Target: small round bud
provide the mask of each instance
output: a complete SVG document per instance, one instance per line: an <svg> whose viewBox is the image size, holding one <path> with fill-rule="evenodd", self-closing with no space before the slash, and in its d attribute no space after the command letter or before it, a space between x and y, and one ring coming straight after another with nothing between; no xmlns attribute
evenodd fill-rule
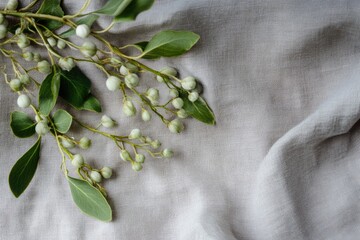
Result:
<svg viewBox="0 0 360 240"><path fill-rule="evenodd" d="M167 148L166 148L162 151L162 155L166 158L171 158L173 155L173 151Z"/></svg>
<svg viewBox="0 0 360 240"><path fill-rule="evenodd" d="M22 31L21 27L18 27L15 31L15 35L17 35L21 34L23 30Z"/></svg>
<svg viewBox="0 0 360 240"><path fill-rule="evenodd" d="M131 73L125 76L125 83L129 88L133 88L138 86L139 82L139 78L137 74L133 73Z"/></svg>
<svg viewBox="0 0 360 240"><path fill-rule="evenodd" d="M66 45L65 41L64 41L60 39L60 40L57 41L57 48L59 49L63 49L67 46Z"/></svg>
<svg viewBox="0 0 360 240"><path fill-rule="evenodd" d="M30 106L31 102L31 100L27 95L23 94L22 94L18 97L17 101L17 105L22 108L26 108Z"/></svg>
<svg viewBox="0 0 360 240"><path fill-rule="evenodd" d="M140 163L144 163L145 159L145 156L142 154L136 154L135 157L135 161Z"/></svg>
<svg viewBox="0 0 360 240"><path fill-rule="evenodd" d="M68 149L74 148L75 146L74 142L68 139L62 138L61 140L61 144L64 145L62 146Z"/></svg>
<svg viewBox="0 0 360 240"><path fill-rule="evenodd" d="M84 56L88 57L92 57L96 54L97 50L97 49L96 45L93 42L87 41L85 42L84 42L81 48L80 49L80 50Z"/></svg>
<svg viewBox="0 0 360 240"><path fill-rule="evenodd" d="M1 24L0 27L0 39L2 39L6 37L7 33L7 27L5 25Z"/></svg>
<svg viewBox="0 0 360 240"><path fill-rule="evenodd" d="M90 177L93 181L98 183L101 182L102 178L101 174L99 172L95 171L91 171L90 173Z"/></svg>
<svg viewBox="0 0 360 240"><path fill-rule="evenodd" d="M82 137L79 142L79 147L83 149L87 149L91 146L91 142L92 143L90 139L86 137Z"/></svg>
<svg viewBox="0 0 360 240"><path fill-rule="evenodd" d="M47 124L46 122L40 121L42 122L38 122L36 125L35 130L37 133L37 134L41 136L46 134L48 133L50 129Z"/></svg>
<svg viewBox="0 0 360 240"><path fill-rule="evenodd" d="M100 171L100 172L103 178L104 177L105 179L109 179L112 175L112 169L109 167L103 167Z"/></svg>
<svg viewBox="0 0 360 240"><path fill-rule="evenodd" d="M172 120L168 125L168 130L169 128L170 132L175 133L179 133L183 131L184 127L184 126L180 120L179 119L176 119Z"/></svg>
<svg viewBox="0 0 360 240"><path fill-rule="evenodd" d="M23 56L24 60L28 61L32 61L34 58L34 54L31 52L25 52L24 54L23 52L22 58Z"/></svg>
<svg viewBox="0 0 360 240"><path fill-rule="evenodd" d="M20 80L18 79L12 79L9 83L10 88L14 91L18 91L22 89L22 84Z"/></svg>
<svg viewBox="0 0 360 240"><path fill-rule="evenodd" d="M79 37L84 38L88 37L90 33L90 29L88 25L84 24L80 24L82 25L78 25L76 29L76 35Z"/></svg>
<svg viewBox="0 0 360 240"><path fill-rule="evenodd" d="M198 100L199 96L198 92L194 91L192 91L188 96L189 101L194 102L197 100Z"/></svg>
<svg viewBox="0 0 360 240"><path fill-rule="evenodd" d="M129 117L134 116L136 113L136 109L134 105L131 101L127 100L125 101L124 101L123 105L123 109L122 109L125 115Z"/></svg>
<svg viewBox="0 0 360 240"><path fill-rule="evenodd" d="M129 62L127 62L126 64L125 62L125 67L127 68L129 72L135 73L139 71L138 67L135 65Z"/></svg>
<svg viewBox="0 0 360 240"><path fill-rule="evenodd" d="M159 90L154 88L149 88L146 93L147 98L151 101L158 101L159 99Z"/></svg>
<svg viewBox="0 0 360 240"><path fill-rule="evenodd" d="M189 76L185 78L181 81L181 85L183 89L188 90L193 90L196 86L196 81L194 77L190 76Z"/></svg>
<svg viewBox="0 0 360 240"><path fill-rule="evenodd" d="M115 91L119 89L121 84L121 79L115 76L110 76L106 81L106 87L111 91Z"/></svg>
<svg viewBox="0 0 360 240"><path fill-rule="evenodd" d="M38 71L44 74L49 74L51 71L51 67L50 63L46 60L43 60L37 63L37 67Z"/></svg>
<svg viewBox="0 0 360 240"><path fill-rule="evenodd" d="M175 98L179 96L179 92L175 89L170 89L169 94L170 97Z"/></svg>
<svg viewBox="0 0 360 240"><path fill-rule="evenodd" d="M51 47L53 47L57 45L57 42L55 38L51 37L50 36L47 40L47 41Z"/></svg>
<svg viewBox="0 0 360 240"><path fill-rule="evenodd" d="M9 10L16 10L18 6L18 0L9 0L6 6L6 9Z"/></svg>
<svg viewBox="0 0 360 240"><path fill-rule="evenodd" d="M123 161L131 161L131 157L128 151L124 149L125 150L121 150L120 152L120 156Z"/></svg>
<svg viewBox="0 0 360 240"><path fill-rule="evenodd" d="M184 103L182 99L180 98L174 98L176 99L172 100L172 105L175 107L173 108L180 109L183 107Z"/></svg>
<svg viewBox="0 0 360 240"><path fill-rule="evenodd" d="M150 143L152 148L155 149L159 148L161 145L160 141L159 140L155 140Z"/></svg>
<svg viewBox="0 0 360 240"><path fill-rule="evenodd" d="M145 109L142 109L142 115L141 113L142 120L146 122L151 120L151 116L149 112Z"/></svg>
<svg viewBox="0 0 360 240"><path fill-rule="evenodd" d="M71 160L72 165L76 167L76 168L80 168L84 163L84 159L82 155L78 154L75 154L73 157L72 162Z"/></svg>
<svg viewBox="0 0 360 240"><path fill-rule="evenodd" d="M24 85L28 85L30 82L30 78L28 74L22 74L24 75L20 75L19 78L20 82Z"/></svg>
<svg viewBox="0 0 360 240"><path fill-rule="evenodd" d="M21 33L22 34L19 34L17 42L18 47L22 49L23 49L29 46L30 44L30 42L26 35Z"/></svg>
<svg viewBox="0 0 360 240"><path fill-rule="evenodd" d="M40 60L42 59L40 54L38 53L34 53L33 56L33 60L36 62L42 61Z"/></svg>
<svg viewBox="0 0 360 240"><path fill-rule="evenodd" d="M166 75L175 76L177 75L177 70L175 68L171 67L166 67L162 69L161 72L162 73Z"/></svg>
<svg viewBox="0 0 360 240"><path fill-rule="evenodd" d="M176 112L178 113L176 113L179 118L187 118L188 116L187 112L183 109L181 109Z"/></svg>
<svg viewBox="0 0 360 240"><path fill-rule="evenodd" d="M142 169L143 168L141 163L137 162L132 162L132 169L135 171L141 171Z"/></svg>
<svg viewBox="0 0 360 240"><path fill-rule="evenodd" d="M128 138L131 139L137 139L141 137L142 135L140 130L138 129L133 129L129 135Z"/></svg>
<svg viewBox="0 0 360 240"><path fill-rule="evenodd" d="M111 118L106 115L103 115L101 119L101 123L104 127L109 128L113 127L115 125L115 121L111 119Z"/></svg>
<svg viewBox="0 0 360 240"><path fill-rule="evenodd" d="M120 68L119 72L121 72L119 73L125 76L129 74L129 71L123 64Z"/></svg>
<svg viewBox="0 0 360 240"><path fill-rule="evenodd" d="M69 57L67 58L60 58L58 62L58 64L62 70L68 71L72 70L75 66L75 63L73 58Z"/></svg>

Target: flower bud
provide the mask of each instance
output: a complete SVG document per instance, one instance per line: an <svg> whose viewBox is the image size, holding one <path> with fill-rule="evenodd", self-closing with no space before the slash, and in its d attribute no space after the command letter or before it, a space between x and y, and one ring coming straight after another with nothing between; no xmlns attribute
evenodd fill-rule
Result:
<svg viewBox="0 0 360 240"><path fill-rule="evenodd" d="M82 25L78 25L76 29L76 35L79 37L84 38L88 37L90 33L90 29L88 25L84 24L80 24Z"/></svg>
<svg viewBox="0 0 360 240"><path fill-rule="evenodd" d="M96 54L97 50L97 49L96 45L93 42L87 41L85 42L84 42L81 48L80 49L80 50L84 56L88 57L92 57Z"/></svg>
<svg viewBox="0 0 360 240"><path fill-rule="evenodd" d="M18 6L18 0L9 0L6 6L6 9L9 10L16 10Z"/></svg>
<svg viewBox="0 0 360 240"><path fill-rule="evenodd" d="M34 53L33 56L33 60L36 62L42 61L40 60L42 59L40 54L38 53Z"/></svg>
<svg viewBox="0 0 360 240"><path fill-rule="evenodd" d="M28 85L30 83L30 79L29 75L25 73L25 74L19 76L19 78L20 82L24 85Z"/></svg>
<svg viewBox="0 0 360 240"><path fill-rule="evenodd" d="M120 156L123 161L131 161L131 157L128 151L124 149L125 150L121 150L120 152Z"/></svg>
<svg viewBox="0 0 360 240"><path fill-rule="evenodd" d="M103 178L104 177L105 179L109 179L112 175L112 169L109 167L103 167L100 171L100 172Z"/></svg>
<svg viewBox="0 0 360 240"><path fill-rule="evenodd" d="M29 46L30 45L30 41L29 40L25 34L19 34L17 42L18 47L22 49L23 49Z"/></svg>
<svg viewBox="0 0 360 240"><path fill-rule="evenodd" d="M135 73L139 71L138 67L135 65L129 62L127 62L126 64L125 62L125 67L127 68L129 72Z"/></svg>
<svg viewBox="0 0 360 240"><path fill-rule="evenodd" d="M86 137L82 137L79 142L79 144L80 148L84 149L88 149L91 145L91 143L92 143L90 139Z"/></svg>
<svg viewBox="0 0 360 240"><path fill-rule="evenodd" d="M159 99L159 90L154 88L149 88L146 93L147 98L151 101L158 101Z"/></svg>
<svg viewBox="0 0 360 240"><path fill-rule="evenodd" d="M5 25L1 24L0 27L0 39L2 39L6 37L7 33L7 27Z"/></svg>
<svg viewBox="0 0 360 240"><path fill-rule="evenodd" d="M155 140L150 143L152 148L155 149L159 148L161 145L160 141L159 140Z"/></svg>
<svg viewBox="0 0 360 240"><path fill-rule="evenodd" d="M146 122L151 120L151 116L149 112L145 109L142 109L142 115L141 113L142 120Z"/></svg>
<svg viewBox="0 0 360 240"><path fill-rule="evenodd" d="M72 165L76 167L76 168L80 168L84 163L84 159L82 155L78 154L75 154L73 157L72 162L71 160Z"/></svg>
<svg viewBox="0 0 360 240"><path fill-rule="evenodd" d="M23 31L21 27L18 27L15 31L15 35L18 35L22 33Z"/></svg>
<svg viewBox="0 0 360 240"><path fill-rule="evenodd" d="M37 67L38 71L44 74L48 74L51 73L51 67L50 63L46 60L43 60L37 63Z"/></svg>
<svg viewBox="0 0 360 240"><path fill-rule="evenodd" d="M196 81L194 77L190 76L189 76L185 78L181 81L181 85L183 89L188 90L193 90L196 86Z"/></svg>
<svg viewBox="0 0 360 240"><path fill-rule="evenodd" d="M134 116L136 113L136 109L134 105L131 101L127 100L123 103L123 109L122 109L125 115L129 117Z"/></svg>
<svg viewBox="0 0 360 240"><path fill-rule="evenodd" d="M135 161L140 163L144 163L145 159L145 156L142 154L136 154L135 157Z"/></svg>
<svg viewBox="0 0 360 240"><path fill-rule="evenodd" d="M181 109L176 112L178 113L176 113L179 118L187 118L188 116L187 112L183 109Z"/></svg>
<svg viewBox="0 0 360 240"><path fill-rule="evenodd" d="M36 125L35 130L37 133L37 134L41 136L46 134L48 133L50 129L47 124L46 122L40 121L42 122L38 122Z"/></svg>
<svg viewBox="0 0 360 240"><path fill-rule="evenodd" d="M179 133L183 131L184 127L184 126L180 120L179 119L176 119L172 120L168 125L168 130L169 128L170 132L175 133Z"/></svg>
<svg viewBox="0 0 360 240"><path fill-rule="evenodd" d="M129 135L128 138L131 139L137 139L141 137L142 135L140 130L138 129L133 129Z"/></svg>
<svg viewBox="0 0 360 240"><path fill-rule="evenodd" d="M106 115L103 115L101 119L101 123L104 127L109 128L113 127L115 125L115 121L111 119L111 118Z"/></svg>
<svg viewBox="0 0 360 240"><path fill-rule="evenodd" d="M125 76L125 83L129 88L133 88L137 86L138 86L139 82L139 78L136 73L131 73Z"/></svg>
<svg viewBox="0 0 360 240"><path fill-rule="evenodd" d="M98 183L101 182L102 178L101 174L99 172L95 171L91 171L90 173L90 177L93 181Z"/></svg>
<svg viewBox="0 0 360 240"><path fill-rule="evenodd" d="M59 49L63 49L67 46L66 45L65 41L64 41L60 39L60 40L57 41L57 48Z"/></svg>
<svg viewBox="0 0 360 240"><path fill-rule="evenodd" d="M73 58L69 57L67 58L61 58L59 59L58 64L62 70L70 71L71 70L75 67L75 63Z"/></svg>
<svg viewBox="0 0 360 240"><path fill-rule="evenodd" d="M18 79L12 79L9 83L10 88L14 91L18 91L22 89L22 84L20 80Z"/></svg>
<svg viewBox="0 0 360 240"><path fill-rule="evenodd" d="M32 61L34 57L34 54L31 52L26 52L22 54L22 58L23 57L25 61Z"/></svg>
<svg viewBox="0 0 360 240"><path fill-rule="evenodd" d="M160 71L160 72L166 75L175 76L177 75L177 70L174 68L170 67L166 67L164 68ZM158 82L164 82L164 81L163 77L162 77L158 75L157 74L156 78Z"/></svg>
<svg viewBox="0 0 360 240"><path fill-rule="evenodd" d="M184 103L182 99L180 98L174 98L176 99L172 100L172 105L175 107L173 108L180 109L183 107Z"/></svg>
<svg viewBox="0 0 360 240"><path fill-rule="evenodd" d="M111 91L115 91L119 89L121 84L121 79L115 76L110 76L106 81L106 87Z"/></svg>
<svg viewBox="0 0 360 240"><path fill-rule="evenodd" d="M137 162L132 162L132 169L135 171L141 171L142 169L143 168L141 163Z"/></svg>
<svg viewBox="0 0 360 240"><path fill-rule="evenodd" d="M18 97L17 102L18 106L22 108L26 108L30 106L31 102L31 100L27 95L23 94L22 94Z"/></svg>
<svg viewBox="0 0 360 240"><path fill-rule="evenodd" d="M169 94L170 97L175 98L179 96L179 92L175 89L170 89Z"/></svg>
<svg viewBox="0 0 360 240"><path fill-rule="evenodd" d="M49 37L47 40L47 41L51 47L53 47L57 45L57 43L56 39L52 38L54 37Z"/></svg>
<svg viewBox="0 0 360 240"><path fill-rule="evenodd" d="M198 92L194 91L192 91L188 96L189 101L194 102L197 100L198 100L199 96Z"/></svg>
<svg viewBox="0 0 360 240"><path fill-rule="evenodd" d="M62 146L68 149L74 148L75 146L74 142L68 139L62 138L61 140L61 144L64 145Z"/></svg>
<svg viewBox="0 0 360 240"><path fill-rule="evenodd" d="M162 151L162 155L166 158L171 158L173 155L173 151L167 148L166 148Z"/></svg>
<svg viewBox="0 0 360 240"><path fill-rule="evenodd" d="M125 76L129 74L130 73L128 69L123 65L120 67L120 71L119 69L120 74L124 75Z"/></svg>

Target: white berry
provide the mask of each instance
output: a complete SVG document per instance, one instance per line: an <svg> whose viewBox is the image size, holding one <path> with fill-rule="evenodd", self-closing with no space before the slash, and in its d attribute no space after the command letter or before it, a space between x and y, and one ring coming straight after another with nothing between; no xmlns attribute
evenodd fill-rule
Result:
<svg viewBox="0 0 360 240"><path fill-rule="evenodd" d="M112 175L112 169L109 167L103 167L100 171L100 172L103 178L104 177L105 179L109 179Z"/></svg>
<svg viewBox="0 0 360 240"><path fill-rule="evenodd" d="M18 97L17 102L18 106L22 108L26 108L30 106L31 102L31 100L27 95L23 94L22 94Z"/></svg>
<svg viewBox="0 0 360 240"><path fill-rule="evenodd" d="M84 160L83 156L79 154L75 154L73 157L72 162L71 160L72 165L78 168L79 168L84 164Z"/></svg>
<svg viewBox="0 0 360 240"><path fill-rule="evenodd" d="M102 178L101 174L99 172L95 171L91 171L90 176L90 177L93 181L98 183L101 182Z"/></svg>
<svg viewBox="0 0 360 240"><path fill-rule="evenodd" d="M196 81L194 77L190 76L189 76L185 78L181 81L181 85L183 89L188 90L193 90L196 86Z"/></svg>
<svg viewBox="0 0 360 240"><path fill-rule="evenodd" d="M115 76L110 76L106 81L106 87L111 91L115 91L119 89L120 88L121 80L121 79Z"/></svg>
<svg viewBox="0 0 360 240"><path fill-rule="evenodd" d="M90 35L90 30L89 26L85 24L80 24L82 25L77 26L76 31L76 35L79 37L84 38L88 37L89 33Z"/></svg>

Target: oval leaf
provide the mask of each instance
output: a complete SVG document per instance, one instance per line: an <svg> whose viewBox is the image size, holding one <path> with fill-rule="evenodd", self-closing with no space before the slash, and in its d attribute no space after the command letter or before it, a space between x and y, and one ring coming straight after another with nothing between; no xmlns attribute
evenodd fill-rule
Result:
<svg viewBox="0 0 360 240"><path fill-rule="evenodd" d="M60 86L60 75L57 73L51 72L45 79L42 83L40 87L39 94L39 109L42 114L48 116L51 111L55 105L58 97Z"/></svg>
<svg viewBox="0 0 360 240"><path fill-rule="evenodd" d="M51 15L59 17L63 17L64 16L64 12L60 5L61 1L62 0L44 0L41 5L37 13ZM39 20L39 24L40 23L48 28L48 29L53 30L58 28L62 26L64 24L63 23L58 21L52 20Z"/></svg>
<svg viewBox="0 0 360 240"><path fill-rule="evenodd" d="M35 128L36 124L32 119L28 117L26 113L22 112L16 111L11 113L10 120L10 125L14 135L20 138L24 138L32 136L35 132Z"/></svg>
<svg viewBox="0 0 360 240"><path fill-rule="evenodd" d="M123 12L115 17L114 21L118 22L131 21L135 20L138 14L149 9L150 9L154 2L154 0L133 0L126 8Z"/></svg>
<svg viewBox="0 0 360 240"><path fill-rule="evenodd" d="M56 126L57 131L58 131L61 133L66 133L70 129L72 122L72 117L67 111L60 109L56 111L53 117L55 128Z"/></svg>
<svg viewBox="0 0 360 240"><path fill-rule="evenodd" d="M68 180L70 187L73 200L80 209L86 214L99 220L109 222L112 218L112 212L111 208L105 198L101 193L101 192L86 181L70 177L68 177Z"/></svg>
<svg viewBox="0 0 360 240"><path fill-rule="evenodd" d="M40 148L41 138L39 138L35 144L19 159L13 167L9 175L9 183L11 190L15 196L15 197L19 197L25 190L31 181L36 171L37 166L40 155Z"/></svg>
<svg viewBox="0 0 360 240"><path fill-rule="evenodd" d="M115 16L113 17L120 15L132 1L133 0L110 0L106 2L106 3L103 7L95 12L95 13L99 13L110 16Z"/></svg>
<svg viewBox="0 0 360 240"><path fill-rule="evenodd" d="M197 34L187 31L175 31L169 30L167 31L163 31L155 35L149 42L144 49L143 55L138 56L146 59L150 58L151 59L162 57L169 57L178 56L186 52L192 48L200 38Z"/></svg>
<svg viewBox="0 0 360 240"><path fill-rule="evenodd" d="M98 16L93 14L91 14L82 18L75 22L78 25L82 24L86 24L87 26L91 27L94 22L98 19ZM67 38L75 34L75 29L72 29L72 28L60 34L60 37L65 38Z"/></svg>
<svg viewBox="0 0 360 240"><path fill-rule="evenodd" d="M82 110L86 110L96 112L101 112L102 110L101 105L98 99L91 94L89 94L89 95L86 99L83 105L80 109Z"/></svg>

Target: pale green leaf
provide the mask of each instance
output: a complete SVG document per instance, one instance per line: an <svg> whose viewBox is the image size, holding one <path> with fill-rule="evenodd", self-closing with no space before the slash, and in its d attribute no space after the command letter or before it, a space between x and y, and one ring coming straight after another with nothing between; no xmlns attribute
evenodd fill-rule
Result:
<svg viewBox="0 0 360 240"><path fill-rule="evenodd" d="M16 111L11 113L10 120L10 124L12 131L13 132L15 136L22 138L30 137L31 136L35 133L35 129L36 123L30 118L29 118L27 114L23 112Z"/></svg>
<svg viewBox="0 0 360 240"><path fill-rule="evenodd" d="M56 130L60 132L65 134L70 129L72 122L72 116L66 111L62 109L60 109L56 111L53 117L54 124L56 128Z"/></svg>

